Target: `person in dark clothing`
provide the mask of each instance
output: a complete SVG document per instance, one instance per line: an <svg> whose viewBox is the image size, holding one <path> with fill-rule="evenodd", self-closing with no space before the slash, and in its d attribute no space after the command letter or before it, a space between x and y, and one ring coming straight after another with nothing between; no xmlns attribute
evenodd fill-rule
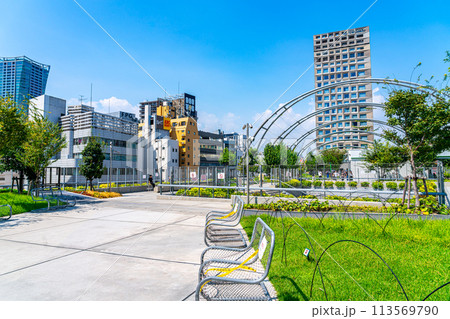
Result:
<svg viewBox="0 0 450 319"><path fill-rule="evenodd" d="M151 186L152 185L153 190L155 187L155 183L153 181L153 176L151 175L149 175L148 182Z"/></svg>

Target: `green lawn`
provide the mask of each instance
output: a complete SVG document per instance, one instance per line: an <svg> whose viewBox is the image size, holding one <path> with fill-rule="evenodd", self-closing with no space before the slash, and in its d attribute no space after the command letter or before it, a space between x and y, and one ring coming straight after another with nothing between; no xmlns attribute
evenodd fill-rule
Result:
<svg viewBox="0 0 450 319"><path fill-rule="evenodd" d="M296 220L309 234L318 258L327 246L336 241L345 239L359 241L376 251L389 265L398 277L410 300L421 300L436 288L450 281L450 220L430 221L399 219L392 220L388 225L384 234L379 226L371 219L350 220L324 218L322 227L319 220L310 218L296 218ZM329 300L392 300L406 300L395 278L384 264L375 254L355 243L343 242L333 246L327 251L332 257L325 253L320 262L326 292ZM310 291L313 272L315 267L314 255L311 249L311 260L302 255L305 248L311 248L305 235L299 227L295 225L287 234L287 264L282 262L283 230L281 218L271 220L269 226L275 231L276 245L269 278L277 291L280 300L326 300L319 273L316 272L311 298ZM450 300L450 284L433 295L427 300ZM256 216L243 217L241 224L250 236ZM286 228L294 222L288 217L283 219ZM262 220L269 221L268 215L263 215ZM337 265L332 259L333 258L342 268Z"/></svg>
<svg viewBox="0 0 450 319"><path fill-rule="evenodd" d="M13 214L18 214L30 211L34 209L42 208L47 207L47 202L42 202L36 203L32 200L30 196L23 194L19 195L16 190L12 193L7 190L0 190L0 205L7 204L11 205L12 207ZM0 216L5 216L9 215L9 207L2 207L0 210Z"/></svg>

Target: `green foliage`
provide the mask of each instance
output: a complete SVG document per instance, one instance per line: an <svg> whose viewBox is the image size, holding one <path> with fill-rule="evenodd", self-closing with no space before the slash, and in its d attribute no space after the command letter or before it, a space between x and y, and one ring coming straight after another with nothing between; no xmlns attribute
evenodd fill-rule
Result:
<svg viewBox="0 0 450 319"><path fill-rule="evenodd" d="M30 196L25 194L19 194L16 190L12 191L8 189L0 190L0 205L8 204L11 205L13 215L31 211L32 210L42 208L47 208L47 202L34 202ZM5 207L0 208L0 217L9 215L9 208ZM56 200L50 204L56 205Z"/></svg>
<svg viewBox="0 0 450 319"><path fill-rule="evenodd" d="M369 187L369 184L371 183L367 182L362 182L360 183L362 187Z"/></svg>
<svg viewBox="0 0 450 319"><path fill-rule="evenodd" d="M390 190L397 190L398 188L398 186L396 182L386 182L386 187Z"/></svg>
<svg viewBox="0 0 450 319"><path fill-rule="evenodd" d="M327 164L340 165L342 164L345 158L347 153L346 150L342 150L335 148L330 148L332 149L323 150L320 155L323 162L323 163Z"/></svg>
<svg viewBox="0 0 450 319"><path fill-rule="evenodd" d="M357 186L357 182L355 181L351 181L347 183L349 187L354 188L358 187Z"/></svg>
<svg viewBox="0 0 450 319"><path fill-rule="evenodd" d="M411 165L413 179L417 178L417 173L416 168L419 163L429 163L435 159L438 154L450 148L450 130L448 126L450 122L450 101L444 97L436 95L432 96L426 92L417 92L413 90L394 90L389 94L389 98L385 105L385 113L389 125L398 127L405 132L400 133L392 129L383 131L383 137L388 140L408 150L409 158ZM416 198L415 205L419 207L418 190L413 182L413 187Z"/></svg>
<svg viewBox="0 0 450 319"><path fill-rule="evenodd" d="M399 278L410 299L414 301L420 301L434 289L446 282L441 276L447 277L450 255L447 248L450 244L450 220L419 220L393 219L386 228L387 235L383 237L381 228L372 219L338 219L326 218L322 221L314 218L294 218L313 239L310 244L301 227L293 226L286 236L286 224L268 215L261 216L264 221L272 221L269 225L275 233L276 238L287 239L281 244L276 243L269 275L270 280L276 290L278 299L282 301L336 301L363 300L372 301L372 297L377 301L390 300L404 301L405 298L395 279L382 261L368 249L351 242L336 244L329 250L330 256L324 255L319 265L324 275L324 281L328 299L325 296L319 274L316 274L311 297L309 293L311 286L312 274L316 265L314 252L319 256L325 248L343 238L364 243L382 256ZM240 222L250 239L254 223L258 216L244 216ZM450 289L444 288L434 294L430 300L450 301ZM309 259L302 255L304 248L312 250ZM352 279L348 278L351 273Z"/></svg>
<svg viewBox="0 0 450 319"><path fill-rule="evenodd" d="M264 161L266 165L271 166L275 166L284 165L293 166L297 165L298 161L298 156L296 152L288 148L283 144L267 144L264 149Z"/></svg>
<svg viewBox="0 0 450 319"><path fill-rule="evenodd" d="M26 172L28 179L35 185L39 184L39 180L43 173L45 168L49 166L55 160L54 157L65 145L65 139L62 135L62 131L58 124L52 122L42 115L39 111L31 109L32 118L28 122L28 132L26 140L22 145L23 152L16 154L17 158L24 166L28 168Z"/></svg>
<svg viewBox="0 0 450 319"><path fill-rule="evenodd" d="M266 165L271 166L276 166L280 165L280 159L281 161L280 152L280 145L267 144L264 149L264 161Z"/></svg>
<svg viewBox="0 0 450 319"><path fill-rule="evenodd" d="M362 156L365 162L364 166L369 170L376 170L380 177L384 176L385 172L389 171L392 167L396 167L406 162L408 157L407 150L403 147L393 146L386 142L384 143L380 141L375 140L373 144L362 153Z"/></svg>
<svg viewBox="0 0 450 319"><path fill-rule="evenodd" d="M276 211L290 211L313 212L318 212L329 211L331 208L327 201L322 202L318 200L304 201L301 202L285 200L278 200L280 201L270 203L260 204L245 204L244 207L246 209L271 210Z"/></svg>
<svg viewBox="0 0 450 319"><path fill-rule="evenodd" d="M18 106L11 98L7 97L6 98L0 97L0 159L2 159L5 155L15 151L25 141L27 133L27 118L21 107Z"/></svg>
<svg viewBox="0 0 450 319"><path fill-rule="evenodd" d="M345 186L345 182L343 181L336 181L335 183L336 187L340 188L344 188Z"/></svg>
<svg viewBox="0 0 450 319"><path fill-rule="evenodd" d="M302 187L306 188L310 188L312 184L312 181L308 180L302 180Z"/></svg>
<svg viewBox="0 0 450 319"><path fill-rule="evenodd" d="M325 197L328 200L347 200L347 198L343 196L333 195L329 195Z"/></svg>
<svg viewBox="0 0 450 319"><path fill-rule="evenodd" d="M92 182L94 178L101 178L103 174L103 162L106 156L103 154L102 147L100 140L94 137L89 137L88 142L82 152L82 159L80 165L80 174L84 176L90 185L91 191L93 188Z"/></svg>
<svg viewBox="0 0 450 319"><path fill-rule="evenodd" d="M305 160L306 170L309 172L311 172L315 170L316 169L317 161L316 157L312 153L308 153Z"/></svg>
<svg viewBox="0 0 450 319"><path fill-rule="evenodd" d="M292 186L293 187L300 187L301 183L299 180L295 179L291 179L288 183L288 185Z"/></svg>
<svg viewBox="0 0 450 319"><path fill-rule="evenodd" d="M230 160L230 156L229 149L226 147L225 147L222 154L221 155L219 159L220 164L223 165L229 165Z"/></svg>
<svg viewBox="0 0 450 319"><path fill-rule="evenodd" d="M326 181L324 182L325 188L333 188L334 182L332 181Z"/></svg>
<svg viewBox="0 0 450 319"><path fill-rule="evenodd" d="M314 187L321 187L322 185L322 181L318 180L315 180L313 183Z"/></svg>
<svg viewBox="0 0 450 319"><path fill-rule="evenodd" d="M372 182L372 185L373 189L378 190L376 189L381 190L385 187L384 186L383 182L379 181L376 181Z"/></svg>

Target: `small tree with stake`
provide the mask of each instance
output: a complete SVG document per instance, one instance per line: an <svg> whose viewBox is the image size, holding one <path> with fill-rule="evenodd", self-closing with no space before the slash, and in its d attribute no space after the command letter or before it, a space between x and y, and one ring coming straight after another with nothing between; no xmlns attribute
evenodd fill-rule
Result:
<svg viewBox="0 0 450 319"><path fill-rule="evenodd" d="M89 137L88 143L82 152L82 158L80 166L80 174L86 177L86 185L89 181L90 190L93 190L93 179L102 177L103 171L103 163L105 156L102 150L102 145L98 138L93 137Z"/></svg>
<svg viewBox="0 0 450 319"><path fill-rule="evenodd" d="M384 137L398 145L404 147L407 151L411 167L414 193L415 195L415 207L420 206L417 184L417 167L418 163L425 163L434 160L439 153L450 148L450 103L447 96L435 94L433 96L426 92L409 90L395 90L389 94L389 98L385 105L385 114L388 120L387 123L392 126L397 126L403 130L404 134L390 129L383 132Z"/></svg>

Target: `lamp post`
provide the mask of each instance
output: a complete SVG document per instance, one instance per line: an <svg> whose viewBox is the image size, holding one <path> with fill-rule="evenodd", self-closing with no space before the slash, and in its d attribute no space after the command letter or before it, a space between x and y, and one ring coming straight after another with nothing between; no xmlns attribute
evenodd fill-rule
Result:
<svg viewBox="0 0 450 319"><path fill-rule="evenodd" d="M253 128L251 124L248 123L244 125L242 129L247 129L246 142L246 164L247 186L247 204L250 204L249 187L249 180L250 182L249 175L249 139L249 129Z"/></svg>
<svg viewBox="0 0 450 319"><path fill-rule="evenodd" d="M111 182L112 166L112 141L110 141L110 151L109 168L109 192L111 192Z"/></svg>

